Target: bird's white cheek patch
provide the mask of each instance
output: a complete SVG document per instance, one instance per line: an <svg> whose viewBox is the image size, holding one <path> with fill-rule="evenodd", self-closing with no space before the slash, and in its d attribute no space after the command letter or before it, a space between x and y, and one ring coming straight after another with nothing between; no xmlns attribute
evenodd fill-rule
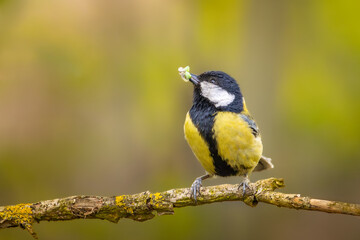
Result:
<svg viewBox="0 0 360 240"><path fill-rule="evenodd" d="M221 107L226 106L230 104L234 101L235 97L236 96L228 92L222 88L214 84L204 81L200 83L201 89L201 95L205 97L211 101L216 107Z"/></svg>

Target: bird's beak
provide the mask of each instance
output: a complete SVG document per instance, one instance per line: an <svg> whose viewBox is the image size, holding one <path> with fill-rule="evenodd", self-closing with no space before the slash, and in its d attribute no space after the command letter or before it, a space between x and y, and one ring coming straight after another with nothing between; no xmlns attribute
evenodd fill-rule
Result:
<svg viewBox="0 0 360 240"><path fill-rule="evenodd" d="M200 83L200 82L197 75L189 73L191 74L191 78L188 80L194 84L194 86L198 86Z"/></svg>

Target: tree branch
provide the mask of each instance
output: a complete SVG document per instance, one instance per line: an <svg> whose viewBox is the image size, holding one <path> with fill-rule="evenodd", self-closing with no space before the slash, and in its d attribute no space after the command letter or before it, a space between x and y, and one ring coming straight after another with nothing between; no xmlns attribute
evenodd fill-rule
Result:
<svg viewBox="0 0 360 240"><path fill-rule="evenodd" d="M145 221L153 218L155 215L174 214L174 208L207 204L226 201L243 201L248 205L254 207L259 202L263 202L281 207L285 207L295 209L307 210L360 216L360 205L333 201L314 199L307 197L302 197L298 194L286 194L273 191L276 189L284 187L284 179L270 178L251 183L244 197L238 189L240 185L232 185L228 184L201 188L201 194L196 203L190 197L190 193L189 188L174 189L163 192L154 193L146 192L130 195L124 195L113 197L89 196L74 196L65 198L43 201L35 203L13 205L0 207L0 228L19 227L26 229L37 239L36 233L33 230L32 226L34 222L67 220L78 219L104 219L116 223L122 218L129 218L138 221Z"/></svg>

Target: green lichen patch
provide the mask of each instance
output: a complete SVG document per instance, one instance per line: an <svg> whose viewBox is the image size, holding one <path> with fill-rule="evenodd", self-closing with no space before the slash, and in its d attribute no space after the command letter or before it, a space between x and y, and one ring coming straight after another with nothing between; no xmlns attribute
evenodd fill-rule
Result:
<svg viewBox="0 0 360 240"><path fill-rule="evenodd" d="M280 178L270 178L268 179L260 180L253 184L255 188L255 190L254 188L256 194L260 194L265 191L273 191L279 188L281 188L285 187L284 179Z"/></svg>
<svg viewBox="0 0 360 240"><path fill-rule="evenodd" d="M154 193L149 195L150 199L149 197L148 203L151 207L152 208L157 211L158 215L171 215L174 213L173 209L173 205L167 200L165 199L167 198L160 193Z"/></svg>
<svg viewBox="0 0 360 240"><path fill-rule="evenodd" d="M33 216L34 220L38 222L41 221L45 220L49 221L54 220L68 220L77 218L73 211L72 212L71 207L75 202L76 201L72 198L67 198L63 199L57 199L45 201L37 203L32 204L33 212Z"/></svg>
<svg viewBox="0 0 360 240"><path fill-rule="evenodd" d="M121 215L118 211L118 207L116 206L105 205L95 214L95 218L104 219L114 223L117 223L122 216Z"/></svg>

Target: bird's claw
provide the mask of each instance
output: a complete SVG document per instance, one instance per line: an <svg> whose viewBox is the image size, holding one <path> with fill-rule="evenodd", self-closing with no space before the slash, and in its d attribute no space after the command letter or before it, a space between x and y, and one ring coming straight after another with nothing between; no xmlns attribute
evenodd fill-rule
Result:
<svg viewBox="0 0 360 240"><path fill-rule="evenodd" d="M246 193L246 189L247 189L251 190L250 185L249 186L250 182L250 181L246 176L244 179L240 184L238 188L240 190L242 186L242 194L244 197Z"/></svg>
<svg viewBox="0 0 360 240"><path fill-rule="evenodd" d="M198 193L200 196L200 189L202 185L202 179L200 178L196 178L192 185L191 186L190 190L191 194L191 198L192 198L195 200L195 204L197 201L197 197Z"/></svg>

